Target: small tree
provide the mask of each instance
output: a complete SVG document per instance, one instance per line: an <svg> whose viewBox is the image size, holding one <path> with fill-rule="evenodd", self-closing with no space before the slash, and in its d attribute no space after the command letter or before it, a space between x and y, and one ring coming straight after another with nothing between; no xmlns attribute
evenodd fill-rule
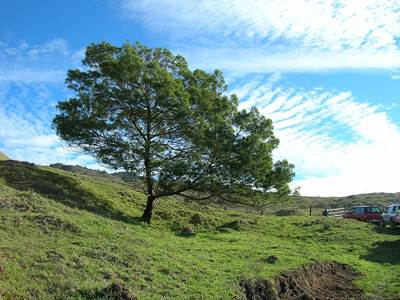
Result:
<svg viewBox="0 0 400 300"><path fill-rule="evenodd" d="M285 160L273 163L272 151L279 144L273 133L272 121L260 115L256 109L238 111L238 98L234 95L226 96L226 86L222 75L218 70L211 74L199 70L191 71L183 57L175 56L165 49L150 49L138 43L134 45L128 44L118 47L105 43L88 45L83 63L85 70L69 70L66 82L75 93L74 97L58 104L59 113L52 122L59 136L73 146L77 146L95 157L102 163L114 169L123 169L141 179L148 202L142 216L143 221L150 222L155 200L165 196L176 195L198 199L223 197L231 193L247 192L262 195L286 195L290 192L288 185L294 175L292 166Z"/></svg>

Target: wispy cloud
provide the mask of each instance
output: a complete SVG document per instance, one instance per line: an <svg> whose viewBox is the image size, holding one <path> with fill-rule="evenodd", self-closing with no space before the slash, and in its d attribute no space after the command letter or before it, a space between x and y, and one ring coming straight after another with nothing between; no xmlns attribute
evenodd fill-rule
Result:
<svg viewBox="0 0 400 300"><path fill-rule="evenodd" d="M300 185L304 194L309 195L330 196L382 191L391 192L398 192L397 171L400 166L400 127L378 106L361 102L354 98L350 92L336 92L318 88L308 91L293 88L285 89L281 87L275 76L272 81L263 79L248 84L253 88L247 89L246 85L232 91L242 95L241 107L246 108L257 106L262 113L274 121L276 133L281 141L280 146L275 154L277 158L287 158L296 165L297 174L302 175L293 182L293 186Z"/></svg>
<svg viewBox="0 0 400 300"><path fill-rule="evenodd" d="M45 70L25 68L8 69L7 67L0 67L0 81L7 82L14 82L35 83L39 83L43 82L52 83L57 83L61 82L65 78L66 72L59 70Z"/></svg>
<svg viewBox="0 0 400 300"><path fill-rule="evenodd" d="M400 67L400 51L396 50L382 50L378 51L374 50L367 51L362 49L351 49L344 51L318 51L314 49L288 49L284 52L272 52L264 47L260 48L228 48L196 47L181 45L176 47L175 52L179 53L186 57L192 67L212 70L217 68L229 72L250 73L254 72L258 73L293 72L312 73L310 72L376 69L384 69L388 70Z"/></svg>
<svg viewBox="0 0 400 300"><path fill-rule="evenodd" d="M250 0L246 1L232 0L213 1L209 0L200 1L192 0L183 1L169 0L123 0L122 7L126 10L132 12L135 17L141 17L151 26L174 28L179 25L185 34L201 32L227 40L263 42L265 40L284 40L288 43L300 44L308 48L343 50L349 48L397 48L396 39L400 34L400 29L398 25L400 21L399 7L400 1L354 0L347 1L333 0L306 0L286 1L274 0L266 1Z"/></svg>
<svg viewBox="0 0 400 300"><path fill-rule="evenodd" d="M3 82L0 86L0 149L6 152L11 158L19 160L24 160L41 164L47 164L56 162L60 162L85 165L94 163L93 159L66 146L62 142L55 134L50 126L52 118L55 112L54 105L56 101L58 87L50 86L47 84L27 84Z"/></svg>
<svg viewBox="0 0 400 300"><path fill-rule="evenodd" d="M354 0L347 1L333 0L260 1L256 0L202 1L189 0L185 1L165 0L121 0L121 6L125 15L141 21L150 28L170 34L170 38L182 44L176 50L184 52L192 60L198 57L197 63L212 61L214 68L229 68L235 71L295 71L348 68L388 68L399 67L400 1Z"/></svg>
<svg viewBox="0 0 400 300"><path fill-rule="evenodd" d="M79 66L79 61L82 56L82 51L71 51L64 39L55 39L41 45L30 45L24 42L13 45L0 42L0 149L9 155L12 159L24 160L40 164L46 164L60 162L72 164L88 165L101 168L92 158L66 146L56 135L50 124L56 112L55 106L57 102L67 97L67 93L64 87L64 81L67 69Z"/></svg>
<svg viewBox="0 0 400 300"><path fill-rule="evenodd" d="M400 80L400 69L397 69L393 71L392 74L391 78L394 80Z"/></svg>
<svg viewBox="0 0 400 300"><path fill-rule="evenodd" d="M16 43L11 45L0 41L0 82L41 83L39 82L54 83L59 83L64 81L67 69L79 65L78 58L80 55L81 51L71 51L68 46L67 42L62 39L58 38L39 45L31 45L25 42Z"/></svg>

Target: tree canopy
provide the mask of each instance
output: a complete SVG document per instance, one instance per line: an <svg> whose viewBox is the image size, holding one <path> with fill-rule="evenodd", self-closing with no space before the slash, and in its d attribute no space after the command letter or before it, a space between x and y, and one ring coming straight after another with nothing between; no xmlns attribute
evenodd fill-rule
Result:
<svg viewBox="0 0 400 300"><path fill-rule="evenodd" d="M293 166L285 160L273 162L272 152L280 143L273 133L272 121L264 117L254 108L249 111L238 109L238 97L227 94L227 87L220 71L210 73L200 70L190 70L183 56L174 55L166 49L148 48L138 43L134 45L127 43L119 47L104 42L87 46L82 70L69 70L66 82L75 96L58 104L59 113L52 121L58 135L72 146L78 146L104 164L113 169L123 169L141 179L147 199L147 204L142 217L143 221L150 222L155 200L165 196L176 195L198 199L222 197L227 202L231 193L242 193L264 195L287 195L290 191L288 184L294 175Z"/></svg>

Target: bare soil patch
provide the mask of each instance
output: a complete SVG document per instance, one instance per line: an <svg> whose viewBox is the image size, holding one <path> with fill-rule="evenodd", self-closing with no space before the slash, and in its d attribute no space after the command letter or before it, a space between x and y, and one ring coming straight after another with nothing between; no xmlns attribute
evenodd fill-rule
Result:
<svg viewBox="0 0 400 300"><path fill-rule="evenodd" d="M49 233L53 231L61 230L62 231L68 231L74 233L79 233L81 229L77 226L54 216L41 214L42 215L29 216L30 220L36 223L41 229L44 233Z"/></svg>
<svg viewBox="0 0 400 300"><path fill-rule="evenodd" d="M84 299L97 300L135 300L137 299L135 295L127 288L121 284L119 283L113 283L103 289L99 290L89 291L82 292L81 295Z"/></svg>
<svg viewBox="0 0 400 300"><path fill-rule="evenodd" d="M335 262L326 262L324 263L317 263L301 267L297 270L284 272L284 273L272 280L251 280L241 283L247 300L282 299L320 300L329 299L366 299L361 289L356 286L352 281L359 275L351 266Z"/></svg>

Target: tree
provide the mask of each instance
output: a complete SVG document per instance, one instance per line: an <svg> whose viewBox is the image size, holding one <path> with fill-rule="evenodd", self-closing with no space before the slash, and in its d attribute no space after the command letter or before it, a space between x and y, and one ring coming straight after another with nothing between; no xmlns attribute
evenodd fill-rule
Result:
<svg viewBox="0 0 400 300"><path fill-rule="evenodd" d="M273 134L272 121L262 116L256 109L238 111L238 98L234 95L226 95L227 88L220 70L210 73L199 70L191 71L183 57L174 55L166 49L150 49L138 43L134 45L127 43L119 47L104 43L87 46L83 70L69 70L66 82L76 96L58 104L59 113L52 121L58 135L70 145L79 147L96 158L102 163L113 169L123 169L141 180L148 200L142 216L143 221L150 222L155 201L164 196L177 195L198 199L214 199L220 197L228 201L227 194L243 192L264 195L287 195L290 191L288 184L294 175L293 166L285 160L273 163L272 152L278 145L278 140Z"/></svg>

